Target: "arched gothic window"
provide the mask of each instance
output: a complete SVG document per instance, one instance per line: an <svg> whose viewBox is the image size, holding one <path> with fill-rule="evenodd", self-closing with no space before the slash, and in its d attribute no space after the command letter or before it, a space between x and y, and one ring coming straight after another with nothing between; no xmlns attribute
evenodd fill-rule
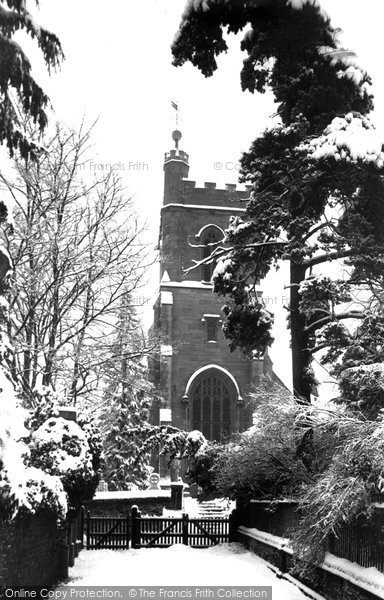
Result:
<svg viewBox="0 0 384 600"><path fill-rule="evenodd" d="M212 244L218 243L222 237L220 230L216 227L212 226L207 228L204 232L202 239L202 243L204 246L202 254L202 259L209 257L213 250L214 250L214 246ZM211 280L212 276L215 266L214 261L210 262L212 263L202 264L202 281L209 283Z"/></svg>
<svg viewBox="0 0 384 600"><path fill-rule="evenodd" d="M233 427L236 392L233 384L228 377L217 370L212 369L201 374L193 384L190 394L191 406L191 423L192 429L200 430L208 440L225 441L232 432Z"/></svg>

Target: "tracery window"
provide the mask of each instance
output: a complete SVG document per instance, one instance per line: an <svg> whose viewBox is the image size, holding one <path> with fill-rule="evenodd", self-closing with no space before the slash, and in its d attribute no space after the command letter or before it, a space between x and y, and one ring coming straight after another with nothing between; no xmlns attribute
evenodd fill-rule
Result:
<svg viewBox="0 0 384 600"><path fill-rule="evenodd" d="M213 370L198 379L193 386L190 396L191 400L192 416L191 421L192 429L200 430L208 440L225 441L231 433L232 429L232 417L231 413L233 409L235 396L232 382L220 373Z"/></svg>

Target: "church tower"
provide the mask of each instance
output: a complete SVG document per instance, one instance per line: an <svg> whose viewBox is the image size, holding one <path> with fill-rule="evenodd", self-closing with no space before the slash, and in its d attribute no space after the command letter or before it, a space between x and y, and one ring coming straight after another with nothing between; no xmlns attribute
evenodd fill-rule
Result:
<svg viewBox="0 0 384 600"><path fill-rule="evenodd" d="M230 352L221 328L223 299L214 294L211 281L214 265L209 263L188 271L195 263L210 255L213 246L222 240L231 215L242 215L250 191L236 191L236 185L227 184L226 189L217 189L215 183L208 182L200 189L189 178L189 155L178 147L182 136L180 131L176 130L171 134L176 146L164 155L164 193L159 236L160 264L160 280L158 297L154 307L154 321L153 330L161 339L160 353L152 365L152 379L165 403L154 418L159 423L167 423L179 428L189 430L199 429L208 440L225 441L232 433L245 430L252 424L252 413L246 398L265 370L270 370L270 362L264 364L264 359L245 359L240 351Z"/></svg>

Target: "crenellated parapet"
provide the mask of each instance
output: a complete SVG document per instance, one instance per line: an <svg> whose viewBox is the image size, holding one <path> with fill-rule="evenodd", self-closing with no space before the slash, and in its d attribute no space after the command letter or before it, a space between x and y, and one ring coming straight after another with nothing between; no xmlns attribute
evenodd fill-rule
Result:
<svg viewBox="0 0 384 600"><path fill-rule="evenodd" d="M238 189L236 184L226 184L224 189L216 187L216 183L212 182L205 182L203 187L197 186L195 181L183 179L180 185L180 193L179 202L183 204L198 205L210 207L237 208L244 209L251 192L252 186L248 186L244 189Z"/></svg>
<svg viewBox="0 0 384 600"><path fill-rule="evenodd" d="M169 151L165 152L164 157L164 163L166 163L172 160L182 161L188 164L189 160L189 155L185 152L183 150L177 149L176 148Z"/></svg>

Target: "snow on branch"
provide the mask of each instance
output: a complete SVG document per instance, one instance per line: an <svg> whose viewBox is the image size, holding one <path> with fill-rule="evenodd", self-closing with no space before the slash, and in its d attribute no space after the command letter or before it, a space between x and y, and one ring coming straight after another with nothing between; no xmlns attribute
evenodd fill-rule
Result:
<svg viewBox="0 0 384 600"><path fill-rule="evenodd" d="M332 158L336 161L356 162L359 161L376 165L380 170L384 165L384 157L382 141L378 133L369 118L358 113L349 113L344 117L336 117L324 131L322 135L307 141L303 142L298 146L298 150L307 153L309 159L313 159L318 160L326 158Z"/></svg>

